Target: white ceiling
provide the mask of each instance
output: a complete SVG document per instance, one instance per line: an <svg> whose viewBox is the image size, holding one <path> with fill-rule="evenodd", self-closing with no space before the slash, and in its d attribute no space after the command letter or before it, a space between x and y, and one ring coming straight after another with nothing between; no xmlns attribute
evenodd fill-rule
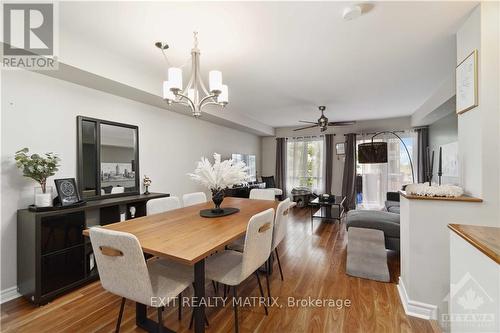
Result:
<svg viewBox="0 0 500 333"><path fill-rule="evenodd" d="M455 32L460 24L474 6L476 2L372 2L365 6L366 13L356 20L346 22L342 18L342 11L350 2L220 2L216 3L142 2L60 2L60 29L95 46L97 51L113 52L156 76L159 87L166 67L159 52L153 45L155 41L166 41L170 46L168 56L171 63L177 67L187 62L192 44L192 31L198 30L202 54L201 65L206 79L208 70L220 69L230 90L230 103L227 111L243 113L263 123L276 127L299 125L297 120L314 120L318 118L317 105L327 105L326 115L333 121L373 119L410 115L432 94L455 67ZM186 67L185 80L189 71Z"/></svg>

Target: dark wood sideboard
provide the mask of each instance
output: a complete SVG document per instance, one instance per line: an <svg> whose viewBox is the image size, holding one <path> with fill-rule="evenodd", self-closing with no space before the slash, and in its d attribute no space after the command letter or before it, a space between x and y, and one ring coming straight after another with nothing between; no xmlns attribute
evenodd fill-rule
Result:
<svg viewBox="0 0 500 333"><path fill-rule="evenodd" d="M136 209L135 217L146 216L146 202L151 199L166 197L170 194L152 193L148 195L143 194L102 199L88 202L82 206L43 212L34 212L27 209L17 210L17 291L34 304L42 305L62 294L88 282L98 279L97 267L89 239L81 234L85 228L95 225L104 225L121 221L121 214L126 213L126 220L131 218L129 208L133 205Z"/></svg>

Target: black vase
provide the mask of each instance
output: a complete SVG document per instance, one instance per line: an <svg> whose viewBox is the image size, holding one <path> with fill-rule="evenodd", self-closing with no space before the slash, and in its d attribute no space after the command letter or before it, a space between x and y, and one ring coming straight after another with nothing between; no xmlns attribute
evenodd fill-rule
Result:
<svg viewBox="0 0 500 333"><path fill-rule="evenodd" d="M212 210L213 213L222 213L223 211L220 207L220 206L224 199L224 190L222 189L212 189L212 201L214 202L215 208L213 209Z"/></svg>

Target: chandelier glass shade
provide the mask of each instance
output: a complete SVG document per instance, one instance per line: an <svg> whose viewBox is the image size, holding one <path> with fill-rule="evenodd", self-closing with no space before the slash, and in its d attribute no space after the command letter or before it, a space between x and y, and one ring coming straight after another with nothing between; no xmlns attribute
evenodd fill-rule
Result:
<svg viewBox="0 0 500 333"><path fill-rule="evenodd" d="M185 87L183 87L183 80L182 69L177 67L172 67L168 68L168 80L163 82L163 99L170 104L175 103L184 105L190 108L194 117L199 117L204 107L210 105L216 105L224 108L229 103L228 94L228 86L223 84L221 71L215 70L209 71L209 89L207 89L201 77L200 62L200 51L198 47L197 31L194 34L194 46L191 51L191 75L189 81Z"/></svg>

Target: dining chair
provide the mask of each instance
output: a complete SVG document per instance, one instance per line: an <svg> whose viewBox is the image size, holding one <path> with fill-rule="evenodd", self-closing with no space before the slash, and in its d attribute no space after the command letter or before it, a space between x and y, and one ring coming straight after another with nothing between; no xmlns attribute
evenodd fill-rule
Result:
<svg viewBox="0 0 500 333"><path fill-rule="evenodd" d="M271 252L273 229L274 209L271 208L251 217L247 226L244 249L242 252L227 250L217 253L207 258L205 264L206 278L215 281L233 288L233 302L235 325L235 332L239 332L238 317L237 286L252 274L256 277L258 283L261 296L265 297L257 270L268 260ZM264 306L266 316L268 313L267 306ZM266 275L267 283L269 277Z"/></svg>
<svg viewBox="0 0 500 333"><path fill-rule="evenodd" d="M274 189L252 189L250 192L249 197L250 199L265 200L275 200L275 193Z"/></svg>
<svg viewBox="0 0 500 333"><path fill-rule="evenodd" d="M138 239L130 233L108 230L98 227L92 227L89 232L91 243L96 261L100 279L103 288L112 293L122 297L120 309L115 331L119 332L126 298L127 299L149 306L157 308L159 333L163 329L162 312L165 299L168 303L175 298L179 297L179 318L181 311L181 297L182 291L189 287L193 281L193 272L189 266L159 259L153 259L146 262Z"/></svg>
<svg viewBox="0 0 500 333"><path fill-rule="evenodd" d="M169 197L148 200L146 204L146 214L149 215L160 213L168 211L175 209L181 208L181 206L179 198L174 196Z"/></svg>
<svg viewBox="0 0 500 333"><path fill-rule="evenodd" d="M121 186L114 186L116 187L112 187L111 192L111 194L115 194L124 193L124 190L125 188Z"/></svg>
<svg viewBox="0 0 500 333"><path fill-rule="evenodd" d="M249 195L249 199L258 200L270 200L274 201L275 199L274 189L252 189ZM244 237L240 237L228 246L228 249L231 249L237 251L242 252L243 250L245 239Z"/></svg>
<svg viewBox="0 0 500 333"><path fill-rule="evenodd" d="M294 207L297 204L294 202L290 202L290 198L287 198L278 205L274 222L273 233L273 238L271 250L271 256L274 250L276 256L280 273L281 279L283 282L283 273L278 252L278 246L283 240L286 234L289 212L290 208ZM273 261L269 260L269 265L271 265Z"/></svg>
<svg viewBox="0 0 500 333"><path fill-rule="evenodd" d="M273 234L273 239L270 257L274 251L276 256L280 273L281 278L282 282L284 279L278 251L278 245L281 243L285 236L288 222L289 209L295 206L297 204L295 202L291 202L289 198L287 198L279 203L278 207L277 207L274 221ZM239 239L234 242L228 246L228 249L236 251L242 252L244 248L244 237L243 240ZM266 263L266 270L272 271L270 266L272 262L269 257L269 259Z"/></svg>
<svg viewBox="0 0 500 333"><path fill-rule="evenodd" d="M205 193L203 192L193 192L195 193L190 193L184 194L182 198L183 202L183 206L185 207L202 203L206 203L207 202L207 198Z"/></svg>

